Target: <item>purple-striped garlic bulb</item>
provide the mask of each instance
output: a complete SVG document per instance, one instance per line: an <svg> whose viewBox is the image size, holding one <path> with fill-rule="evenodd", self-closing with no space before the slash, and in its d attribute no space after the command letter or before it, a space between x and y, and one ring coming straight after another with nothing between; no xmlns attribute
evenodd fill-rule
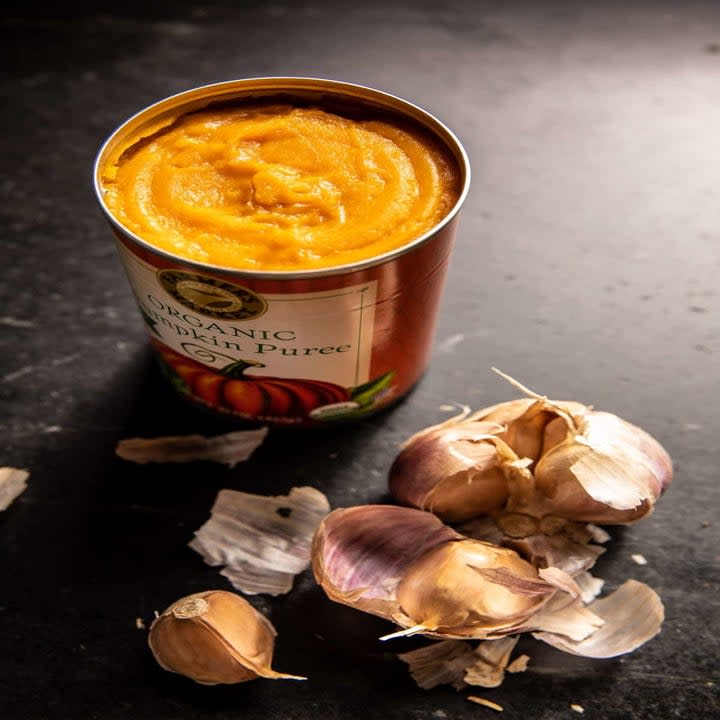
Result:
<svg viewBox="0 0 720 720"><path fill-rule="evenodd" d="M523 513L532 517L556 516L567 520L608 524L627 524L650 514L656 502L672 481L672 462L664 447L645 431L611 413L599 411L574 401L555 401L534 393L510 378L503 376L532 397L505 402L449 420L419 432L405 443L390 469L389 489L397 502L433 512L448 522L459 522L482 514Z"/></svg>
<svg viewBox="0 0 720 720"><path fill-rule="evenodd" d="M560 587L566 589L573 586L572 578L558 570L538 570L510 549L463 537L430 513L410 508L387 505L365 505L335 510L324 518L315 534L313 545L313 569L315 577L330 599L395 622L402 630L389 636L419 634L437 638L498 638L533 628L532 618Z"/></svg>

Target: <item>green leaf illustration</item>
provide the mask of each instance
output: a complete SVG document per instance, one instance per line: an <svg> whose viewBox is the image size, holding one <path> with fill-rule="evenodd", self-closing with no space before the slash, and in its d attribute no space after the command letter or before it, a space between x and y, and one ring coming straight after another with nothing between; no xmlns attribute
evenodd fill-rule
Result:
<svg viewBox="0 0 720 720"><path fill-rule="evenodd" d="M186 395L191 394L190 388L186 382L181 376L177 374L171 366L162 360L158 361L162 373L167 379L175 390L181 394Z"/></svg>
<svg viewBox="0 0 720 720"><path fill-rule="evenodd" d="M351 389L351 400L357 402L361 407L365 407L371 404L378 394L387 388L395 374L393 370L388 372L369 381L363 384Z"/></svg>

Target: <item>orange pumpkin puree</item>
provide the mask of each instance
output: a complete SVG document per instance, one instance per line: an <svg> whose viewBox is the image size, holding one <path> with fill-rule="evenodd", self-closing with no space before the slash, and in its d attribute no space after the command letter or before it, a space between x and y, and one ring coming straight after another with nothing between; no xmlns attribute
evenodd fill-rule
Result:
<svg viewBox="0 0 720 720"><path fill-rule="evenodd" d="M423 235L442 220L457 202L460 182L457 167L446 153L419 132L382 120L353 120L318 109L275 104L204 110L183 115L149 137L136 136L102 169L106 204L117 221L151 245L187 259L235 269L259 271L304 271L362 261L400 247Z"/></svg>

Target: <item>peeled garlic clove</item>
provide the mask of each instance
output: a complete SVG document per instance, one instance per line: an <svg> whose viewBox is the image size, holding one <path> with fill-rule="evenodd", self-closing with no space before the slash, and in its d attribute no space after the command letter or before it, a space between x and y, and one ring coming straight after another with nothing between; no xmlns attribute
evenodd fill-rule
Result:
<svg viewBox="0 0 720 720"><path fill-rule="evenodd" d="M202 684L228 684L244 682L259 677L278 679L305 679L276 672L271 667L276 632L269 620L238 595L226 591L216 590L198 593L182 598L168 608L152 623L148 638L149 646L158 663L166 670L184 675Z"/></svg>
<svg viewBox="0 0 720 720"><path fill-rule="evenodd" d="M672 481L672 462L664 448L648 433L611 413L591 410L577 429L563 426L560 418L546 427L546 445L550 448L542 457L534 469L537 490L546 497L553 512L575 520L608 524L621 524L631 522L649 514L657 500Z"/></svg>
<svg viewBox="0 0 720 720"><path fill-rule="evenodd" d="M508 485L503 465L509 460L500 453L491 436L503 429L495 423L460 420L451 424L446 422L417 433L407 441L393 463L389 472L389 489L396 500L403 504L430 511L447 522L459 522L504 506L508 496Z"/></svg>
<svg viewBox="0 0 720 720"><path fill-rule="evenodd" d="M403 629L399 634L419 633L438 638L472 638L501 637L527 625L528 618L555 592L556 586L542 578L531 564L521 559L514 551L462 537L431 514L416 509L381 505L368 505L333 511L323 520L316 534L313 549L313 567L317 581L332 600L392 620Z"/></svg>

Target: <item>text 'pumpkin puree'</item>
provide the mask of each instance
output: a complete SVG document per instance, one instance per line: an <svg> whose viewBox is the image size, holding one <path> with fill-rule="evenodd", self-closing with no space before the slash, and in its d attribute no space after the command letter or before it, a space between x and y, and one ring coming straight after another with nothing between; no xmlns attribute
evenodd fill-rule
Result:
<svg viewBox="0 0 720 720"><path fill-rule="evenodd" d="M358 262L400 247L428 232L446 216L458 200L460 179L455 163L422 133L382 120L351 120L319 109L272 104L208 110L185 114L149 137L136 136L104 168L103 185L107 207L122 225L150 244L187 259L232 268L260 271L300 271Z"/></svg>

